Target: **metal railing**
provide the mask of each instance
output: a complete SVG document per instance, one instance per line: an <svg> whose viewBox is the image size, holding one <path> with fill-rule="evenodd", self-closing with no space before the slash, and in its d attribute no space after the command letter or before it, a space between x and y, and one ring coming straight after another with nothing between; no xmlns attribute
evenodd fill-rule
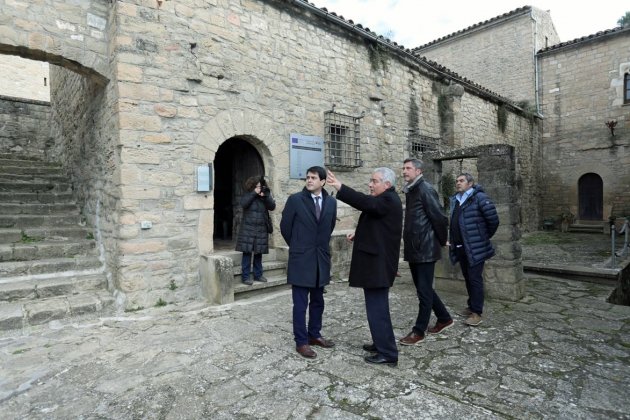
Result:
<svg viewBox="0 0 630 420"><path fill-rule="evenodd" d="M611 238L612 257L611 258L611 268L616 268L617 263L616 261L616 257L627 257L629 252L629 241L630 229L629 224L630 218L626 217L624 223L618 233L615 226L614 220L611 220L610 224ZM625 233L625 237L624 244L622 248L619 252L616 252L616 235Z"/></svg>

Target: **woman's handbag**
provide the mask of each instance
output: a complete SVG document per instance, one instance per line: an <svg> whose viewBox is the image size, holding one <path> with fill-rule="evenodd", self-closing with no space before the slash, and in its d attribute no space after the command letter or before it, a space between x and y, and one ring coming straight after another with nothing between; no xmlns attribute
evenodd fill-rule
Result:
<svg viewBox="0 0 630 420"><path fill-rule="evenodd" d="M267 232L269 233L273 233L273 226L270 215L268 210L265 212L266 216L266 222Z"/></svg>

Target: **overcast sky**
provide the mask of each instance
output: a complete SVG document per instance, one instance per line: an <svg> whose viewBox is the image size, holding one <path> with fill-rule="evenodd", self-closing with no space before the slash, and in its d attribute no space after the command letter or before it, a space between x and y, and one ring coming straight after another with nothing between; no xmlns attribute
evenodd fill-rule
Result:
<svg viewBox="0 0 630 420"><path fill-rule="evenodd" d="M360 23L379 35L383 35L408 48L416 47L470 26L527 5L533 6L543 10L549 10L557 32L562 42L568 41L618 26L616 22L630 10L630 0L588 0L584 1L558 0L534 0L530 1L506 0L451 0L437 1L415 0L308 0L317 7L325 7L348 20L353 20L355 24Z"/></svg>

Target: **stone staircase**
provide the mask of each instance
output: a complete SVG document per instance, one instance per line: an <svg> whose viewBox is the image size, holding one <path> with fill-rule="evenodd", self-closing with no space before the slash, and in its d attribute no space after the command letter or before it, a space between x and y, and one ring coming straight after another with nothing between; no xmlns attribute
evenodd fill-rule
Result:
<svg viewBox="0 0 630 420"><path fill-rule="evenodd" d="M605 232L605 222L599 221L586 221L578 220L574 223L570 224L568 229L570 232L593 233L597 233L601 234Z"/></svg>
<svg viewBox="0 0 630 420"><path fill-rule="evenodd" d="M241 274L242 273L241 264L242 253L235 251L221 251L218 254L231 258L233 262L233 274L234 300L238 300L267 292L284 288L288 288L286 276L286 262L282 261L278 259L278 253L276 249L270 247L269 254L263 254L263 275L269 280L265 283L254 281L253 285L249 286L242 283Z"/></svg>
<svg viewBox="0 0 630 420"><path fill-rule="evenodd" d="M24 157L0 154L0 330L18 329L58 319L99 311L113 303L113 298L107 290L107 280L91 229L84 226L77 205L72 196L71 186L60 165Z"/></svg>

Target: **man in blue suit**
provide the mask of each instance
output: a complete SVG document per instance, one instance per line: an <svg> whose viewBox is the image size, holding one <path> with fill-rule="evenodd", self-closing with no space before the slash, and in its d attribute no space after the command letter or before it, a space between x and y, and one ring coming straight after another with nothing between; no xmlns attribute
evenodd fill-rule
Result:
<svg viewBox="0 0 630 420"><path fill-rule="evenodd" d="M289 256L287 272L287 282L292 285L293 311L293 329L297 353L306 358L314 358L318 355L311 349L312 345L328 348L335 346L333 342L322 337L320 333L324 308L324 288L330 281L331 264L329 242L336 223L337 204L335 198L329 195L323 188L326 182L326 172L323 167L315 166L307 169L306 184L303 190L290 196L287 201L283 211L280 226L282 236L289 246ZM308 326L306 320L306 310L309 314Z"/></svg>

